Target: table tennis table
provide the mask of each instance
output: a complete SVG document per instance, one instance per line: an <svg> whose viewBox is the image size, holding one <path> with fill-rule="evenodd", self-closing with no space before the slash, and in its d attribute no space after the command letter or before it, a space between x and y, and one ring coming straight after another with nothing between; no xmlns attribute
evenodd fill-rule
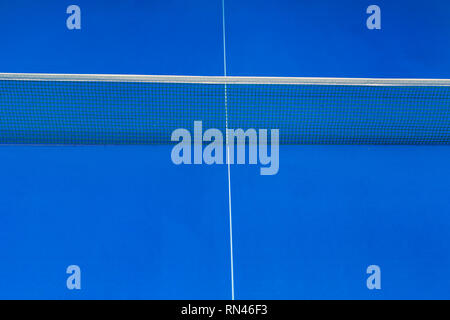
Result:
<svg viewBox="0 0 450 320"><path fill-rule="evenodd" d="M434 144L310 144L280 144L280 172L270 176L261 176L257 165L176 165L169 159L173 145L163 143L143 144L3 142L0 148L1 177L0 192L0 299L446 299L450 298L450 280L445 276L450 267L450 161L449 132L444 128L442 142ZM2 31L0 73L33 74L150 75L224 77L224 56L227 77L278 77L442 79L450 79L450 19L450 4L444 1L376 1L381 10L381 29L371 30L366 27L368 2L364 1L204 0L186 1L76 1L81 10L81 29L71 30L66 27L67 5L48 0L37 2L20 0L0 5L0 24ZM78 265L81 271L81 290L69 290L66 285L69 265ZM381 268L381 289L370 290L367 286L367 268L373 264ZM3 98L12 93L1 85Z"/></svg>

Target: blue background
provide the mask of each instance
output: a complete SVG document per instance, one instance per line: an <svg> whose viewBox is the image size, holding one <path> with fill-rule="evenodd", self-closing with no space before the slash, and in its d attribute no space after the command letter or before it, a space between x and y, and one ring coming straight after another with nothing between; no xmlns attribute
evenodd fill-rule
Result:
<svg viewBox="0 0 450 320"><path fill-rule="evenodd" d="M175 166L170 159L171 146L0 146L0 298L77 298L231 299L228 221L227 166ZM450 268L449 168L450 148L441 146L295 146L280 146L280 172L274 176L259 176L259 166L239 165L231 166L235 291L237 299L360 298L368 299L433 298L450 298L450 281L446 274ZM349 1L225 0L228 75L436 78L450 78L450 3L446 1ZM222 9L220 0L112 1L0 1L0 72L89 73L204 75L223 75ZM66 266L78 264L82 271L82 291L66 289ZM82 30L67 30L66 25L66 7L72 4L80 5L82 15ZM382 289L370 291L366 286L366 267L372 264L380 265L382 273ZM381 30L367 30L365 9L373 3L381 7Z"/></svg>

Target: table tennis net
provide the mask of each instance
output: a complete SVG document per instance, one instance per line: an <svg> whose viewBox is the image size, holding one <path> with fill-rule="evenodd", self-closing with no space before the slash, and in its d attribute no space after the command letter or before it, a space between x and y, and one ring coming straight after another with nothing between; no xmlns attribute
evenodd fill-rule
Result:
<svg viewBox="0 0 450 320"><path fill-rule="evenodd" d="M175 129L184 128L192 132L195 121L202 121L203 130L215 128L225 132L226 127L234 129L279 129L280 144L450 144L450 83L446 81L370 81L294 78L278 78L160 77L81 76L35 76L3 74L0 78L0 144L87 144L91 145L158 144L172 143L171 134Z"/></svg>

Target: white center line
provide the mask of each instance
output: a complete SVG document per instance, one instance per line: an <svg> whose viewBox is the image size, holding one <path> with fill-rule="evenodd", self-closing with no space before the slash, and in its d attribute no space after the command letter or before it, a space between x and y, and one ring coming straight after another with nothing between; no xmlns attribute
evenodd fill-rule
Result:
<svg viewBox="0 0 450 320"><path fill-rule="evenodd" d="M232 219L231 192L231 186L230 163L230 151L229 146L228 123L228 109L227 89L227 85L225 82L224 87L225 119L226 123L226 131L227 159L228 181L228 189L229 221L229 226L230 248L230 257L231 279L231 290L232 300L234 300L234 274L233 251L233 242ZM222 14L223 48L223 57L224 73L224 77L227 77L226 51L225 22L225 17L224 0L222 0Z"/></svg>

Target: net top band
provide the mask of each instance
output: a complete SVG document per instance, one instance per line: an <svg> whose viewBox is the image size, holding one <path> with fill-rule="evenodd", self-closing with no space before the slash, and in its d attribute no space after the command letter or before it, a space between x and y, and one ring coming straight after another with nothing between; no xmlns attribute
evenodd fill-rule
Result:
<svg viewBox="0 0 450 320"><path fill-rule="evenodd" d="M450 86L450 79L414 79L392 78L337 78L315 77L266 77L220 76L190 76L168 75L128 75L106 74L56 74L34 73L0 73L0 80L37 81L72 81L115 82L134 82L157 83L176 83L221 84L261 84L274 85L278 84L293 85L338 85L361 86Z"/></svg>

